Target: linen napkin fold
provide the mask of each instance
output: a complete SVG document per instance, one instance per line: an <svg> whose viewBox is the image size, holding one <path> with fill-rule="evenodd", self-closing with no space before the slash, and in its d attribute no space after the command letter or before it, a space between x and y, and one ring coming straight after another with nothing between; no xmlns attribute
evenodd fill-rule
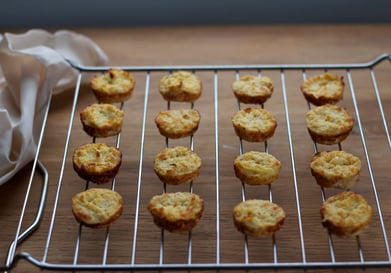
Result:
<svg viewBox="0 0 391 273"><path fill-rule="evenodd" d="M108 58L99 46L86 36L67 30L62 30L52 33L42 30L34 29L21 34L6 33L0 36L0 186L6 182L23 167L34 159L37 149L37 145L47 104L51 94L60 92L75 85L77 73L64 58L83 65L104 65L108 63Z"/></svg>

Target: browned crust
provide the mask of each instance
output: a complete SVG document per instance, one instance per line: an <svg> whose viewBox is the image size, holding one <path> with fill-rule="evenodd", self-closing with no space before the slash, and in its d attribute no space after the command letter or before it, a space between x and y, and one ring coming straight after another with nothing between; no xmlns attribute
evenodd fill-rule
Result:
<svg viewBox="0 0 391 273"><path fill-rule="evenodd" d="M247 225L245 223L238 221L234 219L234 224L238 231L249 236L255 237L259 237L270 236L280 230L284 223L285 219L286 218L282 219L278 220L280 221L276 221L274 225L266 227L261 230L253 230L249 229Z"/></svg>
<svg viewBox="0 0 391 273"><path fill-rule="evenodd" d="M83 216L74 211L73 212L74 218L75 216L76 221L85 226L92 228L103 228L108 226L115 222L122 214L123 212L123 206L120 207L120 208L113 213L111 217L106 220L99 223L93 224L91 224L82 220Z"/></svg>
<svg viewBox="0 0 391 273"><path fill-rule="evenodd" d="M167 101L186 102L193 102L197 100L201 95L201 93L194 94L189 92L185 90L181 90L183 91L178 94L168 93L162 94L162 97Z"/></svg>
<svg viewBox="0 0 391 273"><path fill-rule="evenodd" d="M349 130L342 134L336 135L321 135L314 132L310 129L308 127L308 131L310 135L312 140L317 143L327 145L332 145L340 143L346 139L349 135L353 127L352 126Z"/></svg>
<svg viewBox="0 0 391 273"><path fill-rule="evenodd" d="M343 179L329 179L325 178L322 174L315 172L312 169L311 172L312 174L316 180L317 184L323 187L326 187L330 188L331 187L343 189L348 189L352 187L358 180L359 176L359 174L352 176L348 179L345 181L340 181Z"/></svg>
<svg viewBox="0 0 391 273"><path fill-rule="evenodd" d="M185 183L189 181L193 180L199 176L200 171L200 167L198 167L198 168L191 171L191 172L180 175L177 174L173 172L170 172L165 174L161 174L160 172L155 169L155 172L161 181L167 184L173 185L177 185Z"/></svg>
<svg viewBox="0 0 391 273"><path fill-rule="evenodd" d="M89 136L98 138L102 138L112 136L114 136L120 133L122 128L120 127L100 128L92 126L82 123L83 129Z"/></svg>
<svg viewBox="0 0 391 273"><path fill-rule="evenodd" d="M253 96L249 96L244 94L238 93L234 93L234 94L238 101L242 102L240 103L251 104L262 104L266 102L271 96L273 94L263 95Z"/></svg>
<svg viewBox="0 0 391 273"><path fill-rule="evenodd" d="M77 222L85 226L92 228L100 228L107 227L119 218L122 214L123 210L122 197L117 193L113 191L106 189L98 189L92 188L77 194L72 198L72 212ZM99 198L99 193L105 191L109 191L116 195L116 198L118 198L118 202L117 202L115 207L107 208L107 203L105 200L101 200L106 204L102 204L103 208L102 209L107 215L99 217L101 219L92 219L94 218L92 214L93 212L89 213L81 207L85 206L89 206L87 203L87 198L82 197L88 192L91 192L94 191L97 193L97 198ZM86 202L84 205L79 203L84 203L82 202ZM95 204L93 205L99 206L99 204Z"/></svg>
<svg viewBox="0 0 391 273"><path fill-rule="evenodd" d="M324 96L315 97L312 93L309 93L303 92L303 94L306 100L316 106L319 106L327 104L334 104L341 100L341 98L331 98Z"/></svg>
<svg viewBox="0 0 391 273"><path fill-rule="evenodd" d="M362 195L349 191L345 191L330 197L324 202L320 210L322 222L323 226L328 229L329 232L335 235L345 237L354 236L359 234L365 230L368 226L370 222L372 215L372 210L368 203ZM326 219L325 216L331 204L339 201L343 201L346 203L338 207L343 210L342 217L337 214L335 214L333 218ZM355 210L357 210L356 214L349 206L354 202L356 203Z"/></svg>
<svg viewBox="0 0 391 273"><path fill-rule="evenodd" d="M96 98L99 102L109 103L113 103L122 102L130 99L132 94L133 89L125 93L117 94L109 94L101 93L101 92L97 90L93 90L93 92Z"/></svg>
<svg viewBox="0 0 391 273"><path fill-rule="evenodd" d="M109 182L118 174L120 167L122 163L122 155L121 151L114 147L110 147L116 151L110 157L110 162L104 166L103 166L102 170L97 170L98 163L97 163L93 161L81 162L78 158L80 150L85 149L90 146L106 145L102 143L92 143L90 144L85 144L78 147L74 152L72 157L73 167L76 173L82 178L88 181L90 181L96 184L103 184ZM102 167L102 163L98 164Z"/></svg>
<svg viewBox="0 0 391 273"><path fill-rule="evenodd" d="M310 78L303 82L300 88L306 100L311 103L317 106L328 104L334 104L341 100L343 97L344 86L345 86L342 75L341 77L330 73L323 73L325 74L316 75ZM309 88L308 85L317 81L322 81L324 82L329 81L333 81L339 84L336 91L332 94L323 93L315 95Z"/></svg>
<svg viewBox="0 0 391 273"><path fill-rule="evenodd" d="M186 232L192 230L197 224L202 214L202 210L201 212L197 214L197 218L193 219L180 220L172 221L164 217L160 217L155 215L153 215L153 220L154 222L157 226L166 230L173 233L177 233Z"/></svg>

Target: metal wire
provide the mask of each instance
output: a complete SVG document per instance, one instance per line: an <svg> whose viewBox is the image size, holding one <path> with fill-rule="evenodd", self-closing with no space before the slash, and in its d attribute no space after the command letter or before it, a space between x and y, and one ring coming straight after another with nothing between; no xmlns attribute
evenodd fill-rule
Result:
<svg viewBox="0 0 391 273"><path fill-rule="evenodd" d="M293 268L360 267L391 267L391 258L386 225L383 218L383 214L367 146L366 139L361 121L360 112L356 97L354 83L350 70L359 69L365 69L369 70L387 139L390 149L391 145L387 119L383 107L374 67L385 60L391 61L391 55L383 54L371 62L348 64L306 64L240 65L206 66L150 66L146 67L128 66L117 67L129 71L136 71L145 73L145 80L144 101L142 117L140 153L134 217L134 225L133 238L129 263L123 264L112 264L107 261L110 232L108 228L104 240L104 250L101 264L78 264L80 242L82 238L82 227L80 226L75 241L74 258L72 264L52 263L47 262L48 253L51 243L59 198L64 177L64 172L78 96L82 79L84 73L103 72L112 67L88 67L70 63L80 72L77 83L69 121L69 125L57 189L43 257L39 259L26 252L15 254L20 239L26 237L18 230L15 239L9 252L7 263L3 268L8 270L18 259L24 259L42 269L59 270L172 270L180 269L196 270L219 269L264 269L275 268L286 269ZM192 254L193 245L191 231L188 236L187 262L182 264L164 263L164 231L161 232L159 262L155 264L142 264L136 262L137 244L139 229L140 206L145 138L151 74L157 71L171 72L179 69L190 70L194 73L198 71L210 71L213 75L213 95L214 103L213 112L214 116L215 174L216 202L215 211L216 224L215 261L211 263L193 263ZM280 76L282 96L289 148L289 153L294 191L301 256L300 260L296 262L280 262L278 257L277 238L272 236L272 243L273 261L262 263L249 261L248 239L244 236L244 263L221 263L220 198L220 161L219 138L219 73L223 71L233 71L238 79L241 70L257 70L259 77L264 70L273 70L279 72ZM301 198L299 189L291 124L291 114L288 105L286 70L296 70L302 73L302 78L306 80L306 72L312 69L342 69L346 71L349 86L356 115L357 124L359 131L374 195L385 247L387 254L387 260L371 261L365 259L361 244L360 238L357 237L358 261L336 261L335 256L333 238L329 235L330 261L318 262L310 262L307 257L301 210ZM196 141L191 136L189 146L193 149ZM239 154L243 153L243 144L239 139ZM269 199L273 199L273 188L269 186ZM242 190L242 199L246 199L246 192L244 184ZM116 146L120 147L120 135L117 139ZM325 193L321 190L321 199L325 200ZM265 152L269 151L268 143L265 143ZM314 143L314 152L319 148ZM115 178L111 187L115 189ZM44 205L41 204L39 210L43 210ZM193 191L191 182L189 192ZM165 144L168 148L168 139ZM166 107L170 109L169 102ZM21 216L22 223L24 212ZM338 149L342 149L341 144Z"/></svg>

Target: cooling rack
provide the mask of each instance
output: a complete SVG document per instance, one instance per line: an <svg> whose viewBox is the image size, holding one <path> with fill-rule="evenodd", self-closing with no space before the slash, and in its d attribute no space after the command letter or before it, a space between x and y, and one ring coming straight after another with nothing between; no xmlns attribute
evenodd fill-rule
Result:
<svg viewBox="0 0 391 273"><path fill-rule="evenodd" d="M82 66L70 62L77 72L78 76L70 109L67 133L64 137L64 149L55 182L49 179L50 175L41 161L40 153L50 106L49 102L27 191L15 237L9 248L7 258L0 270L7 271L19 260L24 260L41 269L56 270L152 270L270 269L361 267L391 267L389 239L391 215L387 169L391 154L391 143L388 124L391 114L390 55L384 54L367 63L331 64L297 64L190 66L125 66L117 67L134 73L138 83L132 99L119 105L125 112L126 126L118 136L107 141L119 148L125 154L119 175L107 186L118 191L124 196L125 207L123 216L109 228L97 230L83 227L75 222L71 213L64 214L58 209L69 204L69 199L75 192L94 186L88 182L81 183L71 170L70 158L73 148L83 141L102 141L97 139L86 139L78 123L78 112L82 108L81 97L89 103L93 103L83 85L92 75L106 71L112 67L96 67ZM309 171L309 158L317 151L332 149L347 150L361 157L363 168L359 183L352 189L364 195L373 209L373 219L367 231L353 238L340 238L329 234L320 224L319 208L324 199L339 191L318 187ZM304 119L305 114L311 107L300 94L299 85L307 76L330 70L344 77L346 85L344 99L340 104L355 116L355 126L349 138L337 146L314 145L307 134ZM277 131L271 139L264 143L248 143L237 138L232 128L231 119L233 113L247 106L237 102L230 88L232 81L245 74L267 75L274 81L274 92L272 98L260 106L274 113L278 121ZM204 198L207 208L199 224L192 232L185 234L171 234L155 227L145 206L152 194L177 190L197 192ZM278 203L287 211L287 218L281 230L269 238L248 238L234 229L231 215L233 206L240 201L251 198L264 198ZM188 184L175 188L161 183L154 174L151 165L154 156L160 149L178 144L189 146L204 159L200 177ZM235 156L250 150L267 151L282 161L283 168L278 180L269 186L253 187L242 185L233 174L232 163ZM199 130L191 137L180 140L165 139L159 134L152 120L159 109L186 107L199 109L202 117ZM160 76L177 70L187 70L198 75L203 83L203 93L199 101L189 104L164 102L155 89ZM33 223L24 228L25 215L32 185L36 172L43 176L38 207ZM46 240L34 243L42 245L42 252L34 253L25 248L20 251L23 242L34 241L35 232L40 232ZM49 186L55 188L50 204L45 203ZM64 240L62 234L66 231L68 237ZM44 210L48 216L42 217Z"/></svg>

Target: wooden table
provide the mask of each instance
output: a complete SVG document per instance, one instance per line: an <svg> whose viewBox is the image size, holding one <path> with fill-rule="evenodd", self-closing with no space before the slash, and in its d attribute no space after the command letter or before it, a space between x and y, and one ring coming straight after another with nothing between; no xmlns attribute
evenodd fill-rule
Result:
<svg viewBox="0 0 391 273"><path fill-rule="evenodd" d="M381 54L391 52L391 25L313 25L216 26L74 29L96 41L108 55L112 65L132 65L136 66L157 65L295 64L368 62ZM261 73L268 74L276 83L275 93L264 106L275 114L279 125L275 136L268 143L269 152L278 157L284 165L279 180L272 185L273 200L285 208L288 216L283 228L276 236L278 262L303 261L299 232L299 224L294 185L296 180L300 201L300 210L306 247L305 258L308 262L322 262L329 254L328 237L319 220L319 208L321 204L321 192L309 172L308 162L315 149L304 126L304 116L308 107L298 88L302 75L301 71L285 71L291 138L294 149L294 164L291 159L286 111L280 71L266 70ZM50 178L45 210L40 228L18 248L16 252L27 251L40 260L44 251L53 209L57 205L56 217L47 262L72 264L78 227L70 211L70 199L73 194L84 189L85 185L72 170L68 156L76 146L92 140L84 134L75 118L58 204L54 202L56 195L73 97L71 90L53 97L40 158L48 170ZM124 162L116 181L116 189L124 195L125 212L119 221L110 228L110 242L108 248L108 264L129 263L133 237L141 140L141 132L146 84L144 73L136 72L137 85L134 95L125 105L126 119L121 137L121 149L124 153ZM234 262L243 263L244 250L243 237L233 227L231 217L232 206L242 200L241 185L233 174L232 161L239 152L239 142L232 129L229 119L238 108L229 86L236 75L234 70L219 73L218 116L219 135L218 144L220 163L219 170L221 263ZM214 131L214 71L199 71L205 87L203 95L194 105L202 114L202 122L194 140L194 148L203 159L203 168L200 176L193 184L193 190L206 199L207 208L202 220L192 235L192 263L216 263L216 175ZM165 145L165 141L157 132L152 120L158 111L168 107L154 88L164 71L151 74L151 91L146 119L139 217L138 244L140 250L135 258L137 263L158 263L161 232L152 224L146 205L150 196L162 192L162 185L152 171L153 156ZM391 157L373 90L366 90L371 84L368 70L351 71L370 157L370 162L377 186L386 227L390 232L391 204L387 197L390 191L388 170ZM342 147L360 156L364 163L360 183L353 189L365 195L374 207L374 220L369 230L360 237L367 260L387 259L382 242L378 213L371 183L371 175L367 164L358 126L356 126L352 134ZM31 166L28 166L0 189L0 218L2 228L0 244L0 260L5 260L8 247L14 237L26 189ZM78 259L80 263L102 263L102 252L105 230L83 229ZM165 234L164 262L187 263L187 235ZM391 120L391 82L389 64L386 60L376 71L386 117ZM273 262L273 245L270 239L250 240L248 244L250 261ZM358 260L357 243L355 239L334 238L337 261ZM35 213L40 194L41 182L38 174L27 208L24 227L30 224ZM247 198L269 198L267 187L246 187ZM76 111L95 101L87 87L82 87ZM40 272L36 267L21 259L12 272ZM354 112L352 94L348 90L341 104ZM264 150L264 145L244 143L244 149ZM189 185L176 187L167 187L167 191L188 190ZM326 197L339 191L326 190ZM346 78L346 70L335 70ZM360 272L362 268L353 268L349 272ZM179 144L188 145L188 140L180 140ZM252 70L239 73L258 73ZM301 273L302 268L292 270ZM177 103L171 107L180 107ZM312 74L318 71L307 71Z"/></svg>

